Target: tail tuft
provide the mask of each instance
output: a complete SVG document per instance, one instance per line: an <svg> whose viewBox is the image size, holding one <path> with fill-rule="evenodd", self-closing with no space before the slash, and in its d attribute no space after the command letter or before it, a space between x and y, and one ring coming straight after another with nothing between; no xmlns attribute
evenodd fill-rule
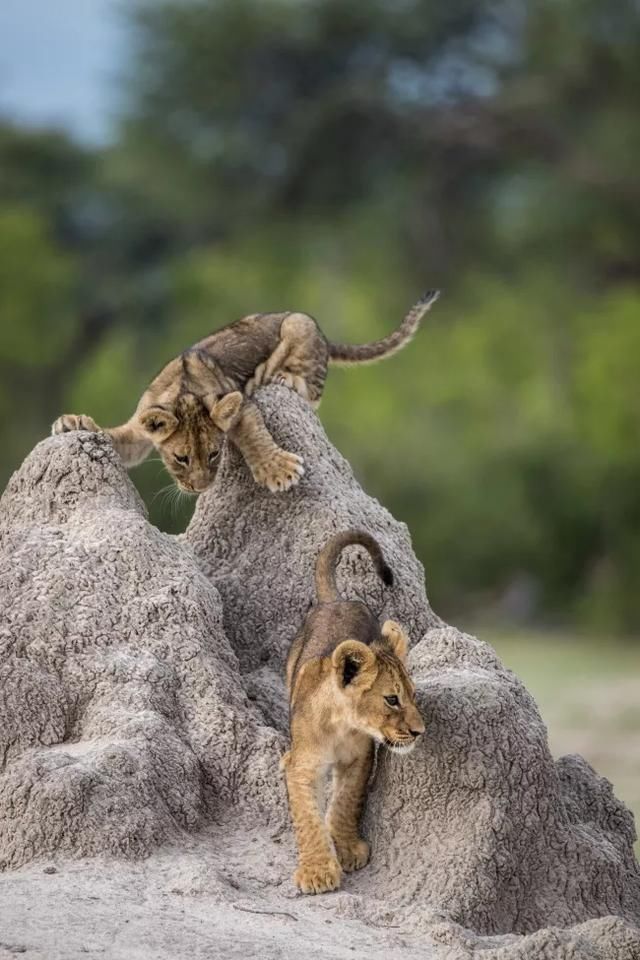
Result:
<svg viewBox="0 0 640 960"><path fill-rule="evenodd" d="M381 548L373 536L361 530L349 530L333 536L322 549L316 562L315 578L317 598L320 603L334 602L338 600L338 596L335 577L335 570L340 554L345 547L352 545L359 545L364 547L368 552L379 576L388 587L394 584L393 572L384 559Z"/></svg>
<svg viewBox="0 0 640 960"><path fill-rule="evenodd" d="M431 289L433 290L428 290L422 295L418 301L417 305L426 307L430 306L438 300L440 296L440 290L436 289Z"/></svg>
<svg viewBox="0 0 640 960"><path fill-rule="evenodd" d="M414 336L424 315L437 300L440 295L440 290L429 290L410 309L397 329L382 339L368 344L356 345L329 343L329 360L331 364L347 365L371 363L390 356L402 349Z"/></svg>

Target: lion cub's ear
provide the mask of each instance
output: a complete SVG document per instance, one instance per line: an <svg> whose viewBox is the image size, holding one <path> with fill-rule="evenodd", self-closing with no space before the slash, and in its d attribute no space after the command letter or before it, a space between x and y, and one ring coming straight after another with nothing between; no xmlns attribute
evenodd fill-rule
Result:
<svg viewBox="0 0 640 960"><path fill-rule="evenodd" d="M237 391L235 391L224 396L212 405L209 412L211 418L216 426L222 431L226 433L237 421L243 401L243 394Z"/></svg>
<svg viewBox="0 0 640 960"><path fill-rule="evenodd" d="M372 674L375 666L375 655L369 647L357 640L347 640L338 645L332 653L332 663L339 685L342 687L363 682Z"/></svg>
<svg viewBox="0 0 640 960"><path fill-rule="evenodd" d="M157 406L151 406L142 412L138 418L138 422L146 434L153 440L165 440L174 432L178 424L178 420L173 414L161 407Z"/></svg>
<svg viewBox="0 0 640 960"><path fill-rule="evenodd" d="M408 636L401 626L396 621L390 620L386 620L382 627L381 633L384 641L391 648L394 653L403 662L406 658L408 650Z"/></svg>

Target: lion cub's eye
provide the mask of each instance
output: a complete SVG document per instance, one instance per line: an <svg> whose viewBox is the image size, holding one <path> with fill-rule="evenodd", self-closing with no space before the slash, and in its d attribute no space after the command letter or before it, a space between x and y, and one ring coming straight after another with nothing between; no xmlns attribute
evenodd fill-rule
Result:
<svg viewBox="0 0 640 960"><path fill-rule="evenodd" d="M394 707L399 707L399 698L395 695L384 696L385 701L388 705Z"/></svg>
<svg viewBox="0 0 640 960"><path fill-rule="evenodd" d="M215 450L217 451L212 451L209 455L209 463L214 463L218 458L220 454L220 450Z"/></svg>
<svg viewBox="0 0 640 960"><path fill-rule="evenodd" d="M182 455L174 454L174 458L176 462L182 465L188 465L189 461L189 455Z"/></svg>

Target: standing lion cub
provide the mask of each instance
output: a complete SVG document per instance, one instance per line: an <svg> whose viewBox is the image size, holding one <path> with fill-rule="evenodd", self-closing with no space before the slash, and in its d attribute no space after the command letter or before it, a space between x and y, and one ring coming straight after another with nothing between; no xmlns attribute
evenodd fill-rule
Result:
<svg viewBox="0 0 640 960"><path fill-rule="evenodd" d="M287 679L290 701L291 749L283 758L290 808L299 850L299 865L293 880L304 893L319 893L339 888L342 872L361 868L368 862L369 844L359 836L359 823L374 753L374 741L383 744L396 753L410 753L425 727L415 702L415 688L406 671L407 637L401 626L390 619L381 626L364 602L340 600L336 591L335 566L340 553L347 545L358 544L366 547L382 580L390 585L394 578L375 539L365 532L353 530L333 536L318 556L315 575L318 605L313 607L292 646L287 661ZM332 795L324 820L320 810L325 774L331 768L333 775Z"/></svg>
<svg viewBox="0 0 640 960"><path fill-rule="evenodd" d="M372 362L397 352L413 337L423 316L437 297L437 291L430 291L410 310L397 330L377 342L356 346L329 343L312 317L302 313L271 313L250 315L218 330L171 361L154 379L139 401L136 411L127 423L105 430L127 468L142 462L155 447L176 484L185 492L200 493L215 480L222 445L227 435L243 456L257 482L272 491L286 490L297 483L304 472L302 457L279 447L271 436L256 405L245 400L259 386L274 382L287 385L314 405L319 403L324 387L328 364L354 364ZM67 414L57 418L52 427L53 434L76 430L100 431L94 420L86 415Z"/></svg>

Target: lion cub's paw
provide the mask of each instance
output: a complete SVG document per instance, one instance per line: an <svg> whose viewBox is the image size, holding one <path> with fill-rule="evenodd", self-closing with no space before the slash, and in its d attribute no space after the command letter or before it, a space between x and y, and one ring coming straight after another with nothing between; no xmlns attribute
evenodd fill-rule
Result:
<svg viewBox="0 0 640 960"><path fill-rule="evenodd" d="M285 386L297 393L305 400L309 401L309 394L307 384L304 377L292 373L288 371L280 371L273 379L274 383Z"/></svg>
<svg viewBox="0 0 640 960"><path fill-rule="evenodd" d="M299 866L294 875L294 882L303 893L308 894L322 893L337 889L340 885L342 871L338 860L333 857L328 858Z"/></svg>
<svg viewBox="0 0 640 960"><path fill-rule="evenodd" d="M284 369L279 369L270 374L267 373L266 362L258 366L254 372L254 376L246 383L244 390L245 396L250 397L254 394L257 388L261 386L266 386L272 383L285 386L297 393L306 400L309 400L309 393L307 384L304 377L291 371Z"/></svg>
<svg viewBox="0 0 640 960"><path fill-rule="evenodd" d="M100 428L91 417L84 415L67 414L61 416L53 423L51 431L52 435L55 435L67 432L78 431L99 432Z"/></svg>
<svg viewBox="0 0 640 960"><path fill-rule="evenodd" d="M303 459L296 454L277 448L273 454L266 460L256 465L253 469L253 475L256 482L266 487L272 492L285 491L297 484L304 473Z"/></svg>
<svg viewBox="0 0 640 960"><path fill-rule="evenodd" d="M342 868L346 872L351 872L360 869L365 866L368 862L370 854L370 846L366 840L359 839L349 844L343 844L335 843L336 853Z"/></svg>

